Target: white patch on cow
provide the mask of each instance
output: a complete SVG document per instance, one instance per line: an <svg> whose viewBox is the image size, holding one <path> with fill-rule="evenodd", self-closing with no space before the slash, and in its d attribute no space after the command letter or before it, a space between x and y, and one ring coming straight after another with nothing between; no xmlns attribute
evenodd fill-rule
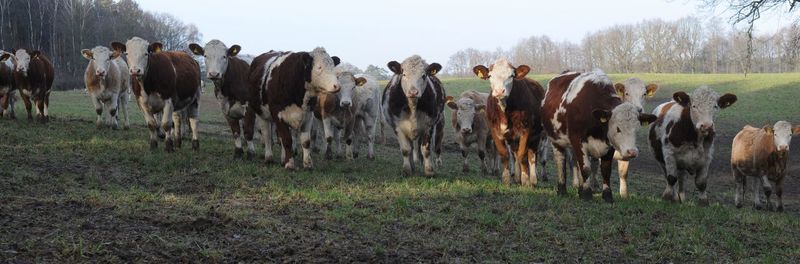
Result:
<svg viewBox="0 0 800 264"><path fill-rule="evenodd" d="M282 120L293 128L299 130L303 122L304 113L303 109L295 104L291 105L286 107L285 109L278 113L278 118Z"/></svg>
<svg viewBox="0 0 800 264"><path fill-rule="evenodd" d="M336 75L334 71L334 61L324 48L318 47L309 53L313 59L313 64L312 68L310 85L315 92L337 92L340 86Z"/></svg>
<svg viewBox="0 0 800 264"><path fill-rule="evenodd" d="M583 145L583 152L595 158L599 158L607 154L610 146L606 142L602 140L597 139L593 137L587 137L587 141Z"/></svg>
<svg viewBox="0 0 800 264"><path fill-rule="evenodd" d="M476 105L474 101L470 98L466 97L460 97L456 103L457 105L456 116L457 120L456 121L459 125L462 131L456 131L464 133L465 129L470 132L474 131L473 127L473 123L476 112Z"/></svg>
<svg viewBox="0 0 800 264"><path fill-rule="evenodd" d="M131 75L143 74L147 71L148 55L148 48L150 44L149 42L141 38L137 37L133 37L133 38L127 41L125 45L126 45L127 60L130 68Z"/></svg>
<svg viewBox="0 0 800 264"><path fill-rule="evenodd" d="M286 54L272 57L265 63L264 72L262 73L261 84L266 86L267 89L269 87L265 85L271 80L272 76L271 75L274 69L281 65L284 60L293 53L288 53ZM263 97L261 102L267 102ZM259 92L259 96L263 95Z"/></svg>
<svg viewBox="0 0 800 264"><path fill-rule="evenodd" d="M623 82L625 89L623 100L625 102L629 102L636 106L640 109L643 109L643 105L647 91L646 88L646 84L641 79L635 78L629 78Z"/></svg>
<svg viewBox="0 0 800 264"><path fill-rule="evenodd" d="M500 100L504 99L509 96L513 87L513 81L515 77L515 70L509 62L505 58L501 58L496 60L492 67L491 71L489 73L489 78L491 89L491 95Z"/></svg>
<svg viewBox="0 0 800 264"><path fill-rule="evenodd" d="M584 73L575 78L570 84L567 90L562 96L562 102L571 103L575 99L585 86L585 82L591 82L596 84L607 85L612 85L612 83L608 76L601 70L595 70L591 72ZM614 97L619 97L616 93L612 93L611 96Z"/></svg>
<svg viewBox="0 0 800 264"><path fill-rule="evenodd" d="M340 85L339 96L339 102L340 106L345 107L353 106L353 99L354 91L356 88L356 84L354 75L350 72L340 71L337 66L337 78Z"/></svg>
<svg viewBox="0 0 800 264"><path fill-rule="evenodd" d="M222 42L215 39L208 42L203 49L204 53L204 57L207 76L210 79L217 77L221 79L223 78L228 66L228 47Z"/></svg>
<svg viewBox="0 0 800 264"><path fill-rule="evenodd" d="M784 121L777 121L773 126L775 147L779 150L783 148L788 151L793 133L792 129L792 125L788 122Z"/></svg>
<svg viewBox="0 0 800 264"><path fill-rule="evenodd" d="M21 73L24 75L22 76L27 76L27 73L31 59L31 57L25 49L20 49L16 51L15 55L17 64L16 67L16 71Z"/></svg>
<svg viewBox="0 0 800 264"><path fill-rule="evenodd" d="M713 120L720 109L718 105L719 94L707 86L701 86L693 91L690 97L690 113L693 124L697 127L694 127L699 130L702 125L705 125L712 128L714 124Z"/></svg>
<svg viewBox="0 0 800 264"><path fill-rule="evenodd" d="M423 76L425 76L425 71L429 65L427 62L418 55L413 55L406 59L401 63L402 73L399 77L400 84L406 97L410 98L414 102L423 95L428 87L426 80ZM396 81L393 81L394 84Z"/></svg>
<svg viewBox="0 0 800 264"><path fill-rule="evenodd" d="M638 149L636 145L636 135L641 126L641 121L639 121L639 109L633 103L625 102L615 107L612 111L612 115L608 123L608 131L607 136L615 150L623 154L631 152L638 154Z"/></svg>

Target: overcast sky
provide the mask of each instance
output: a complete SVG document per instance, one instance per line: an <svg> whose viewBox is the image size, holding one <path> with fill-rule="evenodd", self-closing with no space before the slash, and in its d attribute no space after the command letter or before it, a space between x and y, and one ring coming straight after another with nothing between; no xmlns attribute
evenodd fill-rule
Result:
<svg viewBox="0 0 800 264"><path fill-rule="evenodd" d="M419 54L429 62L438 62L445 65L449 56L459 50L471 47L483 50L508 49L521 39L536 35L546 35L555 41L567 40L577 42L588 33L614 25L636 23L646 19L659 18L669 21L694 14L705 19L715 14L698 11L697 0L572 0L568 1L492 0L450 0L446 1L424 0L325 0L321 1L301 0L264 1L260 0L210 0L206 1L170 0L138 0L142 9L173 14L183 21L197 25L204 37L204 43L212 39L220 39L228 45L240 44L244 53L257 55L270 50L308 51L317 46L323 46L332 54L363 69L370 63L384 67L390 60L401 60L413 54ZM758 25L759 32L773 32L788 19L784 17L770 17ZM728 15L717 14L726 24Z"/></svg>

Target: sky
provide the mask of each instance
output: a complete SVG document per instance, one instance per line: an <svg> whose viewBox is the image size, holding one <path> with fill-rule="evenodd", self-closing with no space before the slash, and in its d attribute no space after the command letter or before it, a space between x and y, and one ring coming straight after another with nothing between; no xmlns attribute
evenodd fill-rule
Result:
<svg viewBox="0 0 800 264"><path fill-rule="evenodd" d="M445 66L450 55L465 48L495 51L499 47L507 50L522 39L536 35L546 35L556 42L566 40L578 43L588 33L619 24L634 24L647 19L661 18L666 21L676 20L682 17L694 15L706 20L715 17L727 24L729 15L721 11L708 12L698 9L699 0L601 0L542 1L524 0L439 0L329 0L325 1L307 0L218 0L194 1L182 0L137 0L143 10L170 13L186 23L196 24L203 35L203 44L212 39L219 39L228 45L239 44L243 53L256 55L273 50L309 51L318 46L325 47L328 52L362 69L371 64L383 67L391 60L401 61L414 54L421 55L428 63L437 62ZM764 17L757 25L757 32L773 32L790 21L784 16Z"/></svg>

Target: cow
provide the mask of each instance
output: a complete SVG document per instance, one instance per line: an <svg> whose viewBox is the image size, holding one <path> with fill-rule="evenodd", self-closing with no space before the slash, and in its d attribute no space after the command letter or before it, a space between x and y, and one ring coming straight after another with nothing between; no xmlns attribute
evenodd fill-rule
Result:
<svg viewBox="0 0 800 264"><path fill-rule="evenodd" d="M647 98L652 98L658 89L658 85L653 83L647 84L639 78L631 77L622 82L614 83L614 89L623 102L630 102L639 109L639 112L643 112L643 104ZM617 150L614 155L614 159L617 161L620 184L619 189L620 198L628 198L627 177L628 176L629 162L623 159L621 154ZM595 188L601 187L597 178L597 167L593 167L593 172L590 176L590 184ZM578 188L579 182L578 175L573 173L573 187Z"/></svg>
<svg viewBox="0 0 800 264"><path fill-rule="evenodd" d="M382 105L383 115L387 123L395 133L398 140L403 158L403 166L402 175L411 176L415 170L415 163L419 161L419 155L422 155L423 172L425 176L433 176L434 154L437 165L441 164L441 144L443 136L444 123L443 118L445 91L440 81L436 75L443 67L438 63L429 64L418 55L412 55L400 63L396 61L389 62L387 66L394 74L384 89L382 99Z"/></svg>
<svg viewBox="0 0 800 264"><path fill-rule="evenodd" d="M325 152L326 159L331 159L333 156L331 146L335 138L337 142L337 146L341 147L341 136L344 137L346 148L345 157L349 160L354 160L354 154L353 149L356 118L356 110L361 107L361 102L354 96L356 87L362 86L368 81L362 77L357 78L350 72L337 70L337 78L340 85L340 89L338 93L322 93L317 96L317 102L314 111L315 116L322 121L322 131L324 132ZM343 132L343 136L339 134Z"/></svg>
<svg viewBox="0 0 800 264"><path fill-rule="evenodd" d="M686 201L684 184L686 175L691 173L695 178L695 184L699 192L699 205L704 206L708 204L707 187L708 169L713 157L715 132L714 118L720 109L725 109L737 101L736 95L728 93L721 96L716 92L707 86L701 86L693 91L691 95L681 91L674 93L672 101L661 104L652 111L659 118L650 125L649 141L655 157L663 171L667 184L662 196L663 200L678 202ZM678 183L677 190L674 186Z"/></svg>
<svg viewBox="0 0 800 264"><path fill-rule="evenodd" d="M199 117L200 71L199 64L187 53L179 51L163 51L163 44L157 42L151 43L139 37L133 37L124 44L117 42L112 42L112 49L121 52L126 52L132 83L132 89L150 132L150 151L157 150L158 128L156 114L161 114L161 127L165 134L165 152L173 152L175 147L181 147L182 140L181 127L181 113L185 112L189 119L189 125L192 131L192 150L199 150L198 129Z"/></svg>
<svg viewBox="0 0 800 264"><path fill-rule="evenodd" d="M456 141L459 145L463 159L462 172L470 172L470 166L468 160L468 153L470 145L475 144L481 163L481 172L485 175L489 173L490 166L487 166L486 155L488 151L491 170L495 170L496 160L495 149L493 140L490 134L490 130L485 110L487 101L489 97L489 93L481 93L473 90L469 90L462 93L457 100L451 96L446 96L446 104L452 111L452 125L455 131Z"/></svg>
<svg viewBox="0 0 800 264"><path fill-rule="evenodd" d="M214 84L214 94L220 105L223 114L232 132L234 143L234 158L242 158L244 153L242 138L245 134L253 134L254 121L245 118L254 118L254 114L248 115L248 104L250 100L250 95L248 78L249 72L249 64L236 56L241 50L241 46L235 45L229 47L220 40L215 39L210 41L203 47L193 42L188 46L193 54L204 57L207 78ZM249 158L255 157L255 148L251 138L247 143ZM271 134L270 130L266 128L265 133Z"/></svg>
<svg viewBox="0 0 800 264"><path fill-rule="evenodd" d="M258 115L263 121L272 120L275 124L277 133L282 143L282 163L285 169L291 170L295 168L292 149L294 141L292 135L292 130L300 132L300 141L303 151L303 167L310 170L313 166L311 156L311 132L313 124L313 111L314 97L322 93L335 93L339 91L340 85L333 68L341 62L337 56L330 56L324 48L319 47L309 52L288 52L272 51L259 55L253 60L248 77L250 85L251 100L249 104L252 114ZM272 161L271 140L266 140L267 144L265 156L267 161ZM252 140L252 135L245 135L248 140Z"/></svg>
<svg viewBox="0 0 800 264"><path fill-rule="evenodd" d="M381 94L379 90L377 81L369 75L361 74L356 74L354 78L364 78L366 82L362 85L355 88L354 98L360 103L355 109L356 127L356 135L363 133L367 140L367 158L371 160L375 158L374 145L377 129L379 128L381 116Z"/></svg>
<svg viewBox="0 0 800 264"><path fill-rule="evenodd" d="M54 79L54 69L52 64L46 56L39 51L28 51L24 49L15 50L16 67L14 73L14 80L23 100L28 116L28 121L33 119L31 111L32 105L31 98L36 105L37 115L37 120L42 123L46 123L49 119L48 109L49 107L49 98L50 92Z"/></svg>
<svg viewBox="0 0 800 264"><path fill-rule="evenodd" d="M130 84L130 72L126 62L119 56L123 53L119 50L113 51L106 47L102 46L98 46L92 49L82 49L81 53L89 62L85 71L84 78L85 84L93 103L97 115L96 126L99 130L105 124L110 126L114 129L119 129L119 124L117 114L118 110L121 110L124 118L124 129L128 129L130 125L128 113L128 107ZM108 119L103 121L103 116L106 112Z"/></svg>
<svg viewBox="0 0 800 264"><path fill-rule="evenodd" d="M592 187L587 180L593 171L591 167L599 165L603 178L602 197L605 202L613 202L610 186L611 167L615 152L621 153L621 160L627 161L634 158L639 154L636 144L636 134L640 127L657 119L654 115L642 114L639 106L629 102L624 102L615 90L614 85L605 73L599 70L584 73L572 72L564 73L552 79L548 84L548 89L542 110L544 128L552 145L558 179L557 194L566 195L565 154L572 154L573 173L580 175L578 193L582 199L592 199Z"/></svg>
<svg viewBox="0 0 800 264"><path fill-rule="evenodd" d="M0 118L5 116L11 119L15 119L15 105L17 89L13 72L15 68L15 60L13 59L14 55L10 53L0 50Z"/></svg>
<svg viewBox="0 0 800 264"><path fill-rule="evenodd" d="M473 68L473 72L480 78L484 80L489 80L491 88L491 94L488 98L486 109L487 119L491 130L491 134L494 144L503 166L502 181L506 184L511 184L509 150L513 153L519 173L520 182L523 186L534 187L538 184L536 168L536 157L543 134L541 123L541 105L545 92L543 87L536 81L525 77L531 69L526 65L513 66L505 58L501 58L488 68L483 65L478 65Z"/></svg>
<svg viewBox="0 0 800 264"><path fill-rule="evenodd" d="M782 197L787 164L790 144L792 136L800 136L800 126L792 127L791 123L784 121L778 121L772 126L767 125L761 128L746 126L738 133L733 140L731 154L731 169L736 185L735 204L738 209L742 206L741 201L748 176L755 178L754 189L754 206L757 210L763 208L761 193L765 195L768 209L774 209L770 199L773 188L771 182L775 185L775 193L777 197L777 204L775 208L782 213L784 209Z"/></svg>

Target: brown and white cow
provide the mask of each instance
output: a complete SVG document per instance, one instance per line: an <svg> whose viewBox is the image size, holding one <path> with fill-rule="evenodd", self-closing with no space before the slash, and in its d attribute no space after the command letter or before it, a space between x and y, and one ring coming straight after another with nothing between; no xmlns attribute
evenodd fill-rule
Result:
<svg viewBox="0 0 800 264"><path fill-rule="evenodd" d="M346 147L345 156L348 160L354 160L354 153L353 149L356 118L356 110L361 107L361 102L354 96L356 88L364 85L368 81L364 78L357 78L350 72L337 70L337 78L340 85L340 89L338 93L322 93L317 96L317 102L314 108L315 116L321 120L322 125L321 129L324 134L325 152L326 159L333 159L332 145L334 138L338 147L341 147L341 138L344 138Z"/></svg>
<svg viewBox="0 0 800 264"><path fill-rule="evenodd" d="M444 123L443 117L445 92L440 81L435 75L443 68L437 63L429 64L418 55L413 55L400 63L392 61L386 65L394 74L383 91L382 106L383 114L387 123L394 131L397 137L403 158L403 175L410 176L415 170L415 163L419 161L419 155L421 151L424 176L434 176L433 160L436 160L437 165L441 163L441 144L443 135ZM432 157L433 151L437 157Z"/></svg>
<svg viewBox="0 0 800 264"><path fill-rule="evenodd" d="M355 78L363 78L367 81L362 85L355 88L354 98L359 102L359 106L355 108L356 122L356 135L362 134L366 136L368 147L367 159L375 159L374 147L375 137L380 124L381 112L381 93L379 89L377 81L371 76L363 74L356 74Z"/></svg>
<svg viewBox="0 0 800 264"><path fill-rule="evenodd" d="M81 52L83 57L89 60L84 76L85 85L94 105L97 116L96 124L97 128L101 128L104 123L115 129L119 128L117 113L121 109L124 117L124 128L128 129L130 125L128 113L128 103L130 88L130 73L126 62L120 57L122 50L112 50L103 46L98 46L90 50L85 48ZM108 113L107 119L103 120L103 115Z"/></svg>
<svg viewBox="0 0 800 264"><path fill-rule="evenodd" d="M591 167L599 161L603 180L602 198L609 203L613 200L610 188L611 165L616 151L622 154L621 159L627 161L637 156L636 133L641 125L654 121L656 116L640 113L641 108L629 102L624 102L616 92L613 84L606 74L600 71L584 73L567 72L556 77L550 81L542 111L544 128L552 144L558 179L557 193L566 195L565 154L572 154L573 173L579 175L579 195L585 199L592 199L592 187L587 180L592 172Z"/></svg>
<svg viewBox="0 0 800 264"><path fill-rule="evenodd" d="M20 49L15 52L16 68L13 74L15 82L25 105L29 120L33 120L31 111L32 109L31 98L36 105L37 113L37 119L43 123L48 121L49 117L48 111L49 105L49 97L54 78L54 69L52 64L46 56L39 51L28 51L24 49Z"/></svg>
<svg viewBox="0 0 800 264"><path fill-rule="evenodd" d="M511 184L509 152L508 146L515 158L519 173L520 181L523 186L535 186L538 182L536 168L536 158L542 136L541 115L541 105L545 92L543 87L536 81L525 77L531 69L526 65L512 66L507 60L501 58L488 68L482 65L474 66L473 71L479 78L490 81L491 91L486 108L487 119L490 127L494 144L503 166L502 179L505 184Z"/></svg>
<svg viewBox="0 0 800 264"><path fill-rule="evenodd" d="M220 105L222 113L231 129L234 140L234 158L241 158L244 153L242 143L242 135L247 134L253 134L254 121L246 118L255 119L253 114L248 115L248 106L250 95L248 79L249 69L249 64L236 56L242 50L238 44L228 47L221 41L215 39L210 41L203 47L195 43L189 44L189 49L196 55L204 57L205 65L208 79L214 83L214 94ZM248 157L255 157L255 148L251 138L248 142ZM266 128L265 133L271 134L270 130ZM266 121L261 123L267 125Z"/></svg>
<svg viewBox="0 0 800 264"><path fill-rule="evenodd" d="M264 121L271 120L275 122L277 135L281 139L282 147L282 163L286 169L294 169L292 130L300 132L300 140L303 151L303 166L310 169L312 165L311 152L311 131L314 119L312 110L313 98L321 93L334 93L339 91L340 85L333 68L340 63L339 57L331 57L324 48L319 47L310 52L287 52L271 51L260 55L253 60L250 69L249 77L251 96L250 106L252 111ZM266 157L268 161L272 159L271 146L271 140L267 140ZM253 137L249 135L248 140Z"/></svg>
<svg viewBox="0 0 800 264"><path fill-rule="evenodd" d="M13 72L15 68L15 61L13 54L0 50L0 118L5 116L11 119L15 119L15 105L17 89Z"/></svg>
<svg viewBox="0 0 800 264"><path fill-rule="evenodd" d="M656 159L661 165L667 184L662 196L665 200L681 202L686 201L684 186L687 174L695 176L695 184L699 192L699 205L708 205L707 189L707 179L709 166L713 157L715 132L714 117L719 110L726 108L736 102L737 98L734 94L726 94L721 96L707 86L703 86L694 90L691 95L681 91L673 94L673 101L662 104L652 111L658 116L657 121L650 125L649 141Z"/></svg>
<svg viewBox="0 0 800 264"><path fill-rule="evenodd" d="M772 126L766 126L762 128L757 128L747 125L737 134L733 140L731 154L731 166L736 185L735 203L738 208L742 206L741 200L748 176L755 178L754 190L754 207L760 210L763 206L761 196L762 191L766 197L767 207L770 211L773 207L770 198L773 188L771 182L775 185L775 193L777 197L777 203L774 207L781 213L784 209L782 197L787 164L790 144L792 136L800 136L800 126L793 127L788 121L778 121Z"/></svg>
<svg viewBox="0 0 800 264"><path fill-rule="evenodd" d="M494 170L496 164L496 153L493 140L491 136L485 109L489 95L488 93L481 93L473 90L469 90L462 93L457 100L451 96L446 96L446 103L448 107L452 109L452 123L456 136L456 141L459 145L463 159L462 171L467 172L471 169L468 160L468 153L470 145L475 144L481 163L481 170L484 175L488 174L490 170ZM487 166L486 155L488 150L490 166Z"/></svg>
<svg viewBox="0 0 800 264"><path fill-rule="evenodd" d="M162 51L163 46L160 42L151 43L138 37L134 37L124 44L117 42L112 43L112 49L126 52L132 79L132 89L150 131L150 150L157 149L158 127L155 114L161 114L161 127L166 135L165 148L166 152L172 152L175 146L181 147L181 112L188 114L190 127L192 131L192 149L199 149L198 133L200 84L200 72L199 65L189 54L179 51Z"/></svg>

